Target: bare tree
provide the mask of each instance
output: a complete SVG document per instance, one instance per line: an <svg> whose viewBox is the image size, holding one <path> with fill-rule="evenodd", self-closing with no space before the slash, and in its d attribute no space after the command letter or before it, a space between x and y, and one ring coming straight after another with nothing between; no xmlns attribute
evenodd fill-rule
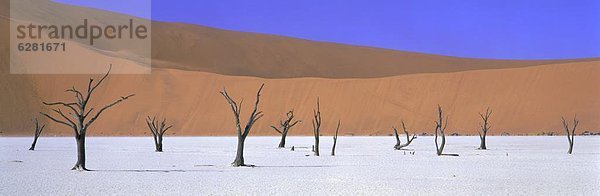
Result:
<svg viewBox="0 0 600 196"><path fill-rule="evenodd" d="M88 170L85 166L85 138L87 131L93 122L94 122L99 118L101 114L109 108L114 106L121 102L135 95L132 94L122 97L98 110L95 114L91 115L95 108L88 107L89 102L92 95L97 88L108 76L111 70L112 66L111 64L108 71L96 84L93 78L89 80L85 94L73 87L65 91L73 93L76 100L73 102L44 102L42 103L48 106L61 106L70 110L67 114L72 117L70 118L60 109L51 109L62 118L57 118L43 112L40 113L55 122L65 125L73 129L77 144L78 160L72 170ZM85 120L91 116L90 120Z"/></svg>
<svg viewBox="0 0 600 196"><path fill-rule="evenodd" d="M489 130L491 126L489 124L489 117L491 116L492 112L492 110L488 107L486 110L485 114L479 113L480 116L483 122L483 124L480 124L481 128L481 132L479 133L480 141L480 145L479 149L484 150L486 150L487 149L486 144L486 139L487 133Z"/></svg>
<svg viewBox="0 0 600 196"><path fill-rule="evenodd" d="M39 124L38 120L36 117L34 120L35 126L34 139L29 150L33 151L35 148L37 141L43 130L45 126L46 125L44 125L40 127Z"/></svg>
<svg viewBox="0 0 600 196"><path fill-rule="evenodd" d="M278 146L280 148L285 148L286 137L290 129L295 125L302 121L298 120L293 122L292 123L294 116L293 110L291 110L287 112L285 121L280 120L279 125L281 129L281 130L275 126L271 126L274 130L280 134L281 134L281 138L280 142Z"/></svg>
<svg viewBox="0 0 600 196"><path fill-rule="evenodd" d="M392 127L394 131L395 137L397 142L395 146L394 144L394 149L397 150L399 150L411 144L412 141L416 138L416 134L413 134L411 139L410 135L407 130L404 122L402 121L401 120L402 124L403 130L406 136L407 142L408 143L402 144L401 145L401 141L400 141L397 129L394 127Z"/></svg>
<svg viewBox="0 0 600 196"><path fill-rule="evenodd" d="M444 154L443 152L445 145L446 140L445 139L445 130L447 126L448 121L448 117L447 115L444 121L443 115L443 111L440 105L438 105L438 120L434 123L436 123L435 134L435 141L437 153L438 156L444 155L453 156L458 156L458 154ZM439 144L438 143L438 135L441 135L441 140Z"/></svg>
<svg viewBox="0 0 600 196"><path fill-rule="evenodd" d="M333 138L333 144L331 154L331 156L335 156L335 150L337 142L339 128L340 126L340 122L338 119L338 122L335 134Z"/></svg>
<svg viewBox="0 0 600 196"><path fill-rule="evenodd" d="M321 120L320 107L319 98L317 98L317 106L316 110L313 110L313 122L312 120L313 128L313 132L315 139L315 144L313 147L313 151L315 156L319 156L319 144L320 132Z"/></svg>
<svg viewBox="0 0 600 196"><path fill-rule="evenodd" d="M220 92L224 97L231 107L234 115L234 122L236 127L238 139L237 148L236 159L232 162L232 166L236 167L243 166L254 166L252 165L246 165L244 161L243 155L244 145L245 140L255 122L263 116L262 111L257 111L258 106L260 99L260 93L264 86L263 83L258 90L256 96L256 100L254 108L244 129L242 130L239 119L243 98L240 102L239 108L237 103L230 97L225 89Z"/></svg>
<svg viewBox="0 0 600 196"><path fill-rule="evenodd" d="M566 132L569 144L568 154L572 154L574 139L576 128L579 122L577 119L576 114L575 117L573 119L573 125L572 129L569 128L569 124L565 119L564 117L561 117L565 132Z"/></svg>
<svg viewBox="0 0 600 196"><path fill-rule="evenodd" d="M166 123L166 118L164 118L160 123L158 122L160 121L156 120L156 117L150 118L150 116L148 116L146 120L147 124L153 135L155 146L155 151L158 152L163 152L162 148L163 146L162 142L164 133L169 129L172 128L172 125L167 126Z"/></svg>

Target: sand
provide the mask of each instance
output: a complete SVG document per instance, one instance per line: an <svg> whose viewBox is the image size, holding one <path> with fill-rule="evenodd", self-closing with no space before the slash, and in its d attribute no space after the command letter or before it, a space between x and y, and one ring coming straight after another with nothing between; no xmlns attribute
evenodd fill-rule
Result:
<svg viewBox="0 0 600 196"><path fill-rule="evenodd" d="M266 84L260 106L265 115L255 126L251 135L272 135L276 134L269 126L276 123L288 110L295 109L297 117L304 121L291 131L291 135L312 135L310 119L316 98L320 96L323 116L323 134L331 134L338 119L342 121L341 135L391 135L391 126L398 126L403 119L412 133L433 132L436 105L440 104L450 116L449 133L476 134L479 127L479 113L490 107L494 112L491 118L491 134L498 135L504 132L515 134L534 134L544 132L562 133L561 116L571 117L576 114L581 121L578 131L600 131L600 69L600 59L551 60L543 61L495 60L460 58L311 41L270 35L228 31L186 24L154 22L153 27L153 69L150 75L112 75L98 91L91 104L98 107L130 93L136 93L135 97L108 111L87 132L92 135L137 135L150 134L143 119L150 114L165 117L175 125L170 134L179 135L234 135L232 114L227 104L218 92L226 87L234 99L244 98L242 121L246 120L258 86L262 83ZM0 38L0 89L3 93L0 99L0 135L29 135L33 130L31 119L37 117L48 126L43 135L70 135L73 131L40 117L39 111L50 111L40 102L72 99L71 95L63 91L72 86L83 88L91 75L9 75L7 40ZM107 17L115 15L107 12L44 2L39 6L47 6L55 10L67 9L72 11L62 13L88 12ZM94 56L111 55L82 49L81 52L93 62ZM0 37L7 38L7 19L2 16ZM124 56L113 56L122 64L136 64ZM2 15L6 15L5 0L0 9ZM39 62L45 59L26 59L27 62ZM49 9L35 9L41 12Z"/></svg>

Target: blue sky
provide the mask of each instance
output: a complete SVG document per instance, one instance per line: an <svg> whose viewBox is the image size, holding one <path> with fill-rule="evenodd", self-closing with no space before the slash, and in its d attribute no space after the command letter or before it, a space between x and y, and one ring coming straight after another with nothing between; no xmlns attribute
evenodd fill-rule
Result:
<svg viewBox="0 0 600 196"><path fill-rule="evenodd" d="M594 0L471 0L449 1L415 0L271 0L216 0L212 1L200 0L152 0L152 20L189 23L231 30L272 34L314 40L367 46L461 57L504 59L554 59L600 57L600 1ZM148 0L55 0L58 2L91 7L139 16L148 17L149 13L140 8Z"/></svg>

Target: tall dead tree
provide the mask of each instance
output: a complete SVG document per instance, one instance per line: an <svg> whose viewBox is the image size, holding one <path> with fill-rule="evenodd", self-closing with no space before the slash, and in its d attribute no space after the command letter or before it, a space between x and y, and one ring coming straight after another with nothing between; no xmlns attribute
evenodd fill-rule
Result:
<svg viewBox="0 0 600 196"><path fill-rule="evenodd" d="M147 124L153 135L155 147L155 151L158 152L163 152L162 148L163 146L162 142L164 133L169 129L172 128L172 125L167 126L166 123L166 118L162 118L164 119L159 123L159 122L160 121L156 120L156 117L150 118L150 116L148 116L146 120Z"/></svg>
<svg viewBox="0 0 600 196"><path fill-rule="evenodd" d="M333 138L333 144L331 154L331 156L335 156L335 150L337 142L339 128L340 126L340 122L338 119L338 122L335 134Z"/></svg>
<svg viewBox="0 0 600 196"><path fill-rule="evenodd" d="M479 113L480 116L483 122L481 125L480 123L481 131L479 134L480 140L480 145L479 149L484 150L486 150L487 149L486 144L486 139L487 133L489 130L491 126L489 124L489 117L491 116L492 112L492 110L488 107L486 110L485 114Z"/></svg>
<svg viewBox="0 0 600 196"><path fill-rule="evenodd" d="M319 98L317 98L317 107L314 111L313 109L313 122L312 120L313 128L313 132L315 139L315 144L313 147L313 151L315 156L319 156L319 142L320 134L321 118L320 107Z"/></svg>
<svg viewBox="0 0 600 196"><path fill-rule="evenodd" d="M45 126L46 125L44 125L40 127L39 124L38 120L36 117L34 120L35 126L34 139L29 150L33 151L35 148L37 141L43 130Z"/></svg>
<svg viewBox="0 0 600 196"><path fill-rule="evenodd" d="M402 144L399 138L398 132L396 128L394 127L392 127L394 131L395 137L397 142L395 146L394 144L394 149L397 150L399 150L411 144L412 141L416 138L416 134L413 134L411 138L410 135L408 132L404 122L402 121L401 120L403 130L406 136L407 142L404 144Z"/></svg>
<svg viewBox="0 0 600 196"><path fill-rule="evenodd" d="M93 116L92 113L95 109L88 106L90 99L95 91L103 81L107 78L111 71L112 65L110 65L109 70L98 82L94 83L94 79L90 78L87 86L87 90L83 93L74 87L65 91L73 93L75 100L74 102L43 102L44 105L51 106L61 106L69 110L66 115L60 108L51 110L61 117L58 118L43 112L40 113L55 122L69 127L73 129L77 145L78 159L72 170L88 170L85 165L85 139L87 131L92 124L94 122L99 118L102 113L108 109L135 95L133 94L118 98L119 99L99 109Z"/></svg>
<svg viewBox="0 0 600 196"><path fill-rule="evenodd" d="M263 116L262 111L258 111L258 107L260 99L260 93L264 86L263 83L258 90L256 96L256 101L252 112L243 130L242 130L239 119L243 98L239 106L228 94L226 90L224 89L220 92L224 97L230 106L233 112L234 116L234 122L237 132L238 139L237 148L236 159L232 162L232 166L236 167L243 166L253 166L251 165L246 165L244 161L243 155L244 145L245 140L255 122Z"/></svg>
<svg viewBox="0 0 600 196"><path fill-rule="evenodd" d="M435 133L435 137L436 151L438 156L446 155L451 156L458 156L458 154L444 154L443 152L445 145L446 140L445 139L445 130L447 126L448 122L448 116L444 119L443 115L443 111L440 105L438 105L438 120L434 123L436 123ZM438 137L441 137L441 140L439 144L438 143Z"/></svg>
<svg viewBox="0 0 600 196"><path fill-rule="evenodd" d="M571 128L569 128L569 124L565 119L564 117L560 117L562 118L562 123L564 127L565 132L566 132L569 144L568 154L572 154L574 139L576 128L579 122L575 116L573 119L573 127Z"/></svg>
<svg viewBox="0 0 600 196"><path fill-rule="evenodd" d="M285 121L281 120L280 121L279 123L280 129L273 125L274 126L271 126L274 130L280 134L281 134L281 138L280 142L278 146L280 148L285 148L285 144L287 135L290 129L295 125L300 122L302 121L298 120L297 120L293 122L294 116L293 110L291 110L287 112Z"/></svg>

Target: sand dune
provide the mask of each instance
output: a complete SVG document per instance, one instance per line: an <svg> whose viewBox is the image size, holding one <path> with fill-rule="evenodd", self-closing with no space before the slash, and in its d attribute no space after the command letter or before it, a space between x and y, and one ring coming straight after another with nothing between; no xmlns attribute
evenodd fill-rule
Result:
<svg viewBox="0 0 600 196"><path fill-rule="evenodd" d="M272 135L276 133L269 128L290 109L294 108L298 117L305 121L291 131L291 135L307 135L312 133L310 119L316 98L321 97L324 134L330 134L337 120L342 120L342 134L371 135L388 135L392 125L398 125L403 118L410 129L419 132L432 132L436 104L441 104L450 116L449 132L475 134L478 129L478 113L489 106L495 111L492 117L492 135L504 132L516 133L561 132L560 116L577 114L581 121L579 130L600 131L600 72L600 59L590 59L531 61L468 59L310 41L269 35L228 31L192 25L154 22L153 27L153 73L149 75L112 75L97 93L92 104L105 104L125 94L136 93L135 97L105 113L88 132L92 135L139 135L149 133L143 119L148 115L165 116L175 124L172 135L234 135L232 115L225 101L218 92L225 86L235 99L244 98L243 120L246 120L255 91L261 83L266 83L260 108L266 116L256 123L252 135ZM7 40L0 38L0 91L0 135L29 135L32 129L31 117L39 117L38 111L48 111L48 107L41 107L41 101L67 100L73 96L63 91L74 85L83 89L90 75L9 75ZM72 130L41 118L48 126L44 135L70 135ZM100 11L44 2L44 6L53 8L40 10L81 9L102 16L114 15ZM8 19L0 17L0 37L6 38ZM5 16L7 0L3 0L0 13ZM42 59L26 59L33 61Z"/></svg>
<svg viewBox="0 0 600 196"><path fill-rule="evenodd" d="M265 78L287 78L310 77L337 78L375 78L420 73L441 73L485 69L511 68L550 64L596 60L600 59L544 60L497 60L461 58L391 50L377 48L311 41L279 36L230 31L195 25L176 23L152 22L152 63L154 67L206 72L238 76L251 76ZM122 21L135 17L93 9L60 4L44 0L22 0L30 2L31 6L23 8L33 22L44 24L55 24L59 19L61 23L80 24L80 16L84 15L91 21ZM120 48L127 42L119 43L98 40L96 47L105 51L112 51L116 54L121 54ZM138 51L127 51L133 54L129 56L117 55L122 59L134 59ZM0 15L8 15L8 10L0 9ZM130 64L136 62L125 62L121 59L120 64ZM7 7L8 0L3 0L3 7ZM44 17L57 15L61 17Z"/></svg>
<svg viewBox="0 0 600 196"><path fill-rule="evenodd" d="M531 67L514 69L486 70L438 74L421 74L372 79L329 79L311 78L289 79L266 79L251 77L227 76L210 73L184 71L173 69L155 69L152 75L112 75L104 87L100 89L93 103L106 103L122 95L132 92L138 94L134 98L110 111L93 126L90 135L136 135L148 133L144 120L146 115L164 116L174 122L175 126L172 133L179 135L234 135L232 115L225 101L218 92L225 86L235 99L244 98L246 104L243 111L245 120L256 90L261 83L266 83L260 107L266 116L256 123L253 135L271 135L275 133L268 126L274 123L289 109L295 108L298 117L305 121L291 132L295 135L306 135L311 133L310 116L318 95L321 99L324 134L329 134L334 127L337 120L341 120L343 133L364 135L375 134L383 135L389 134L391 125L398 125L403 118L411 130L431 133L435 116L435 106L441 103L450 116L449 132L475 134L478 129L478 113L489 106L494 110L492 121L492 135L507 132L514 133L561 132L560 116L577 114L581 121L580 130L600 130L600 104L600 92L598 88L600 69L599 62L585 62ZM80 88L87 80L85 76L29 76L25 79L11 75L9 80L2 80L3 91L7 92L2 101L2 128L5 134L26 134L32 125L26 121L40 111L46 111L40 107L40 100L63 100L71 97L61 89L69 88L75 81ZM51 122L46 134L70 134L71 130Z"/></svg>

